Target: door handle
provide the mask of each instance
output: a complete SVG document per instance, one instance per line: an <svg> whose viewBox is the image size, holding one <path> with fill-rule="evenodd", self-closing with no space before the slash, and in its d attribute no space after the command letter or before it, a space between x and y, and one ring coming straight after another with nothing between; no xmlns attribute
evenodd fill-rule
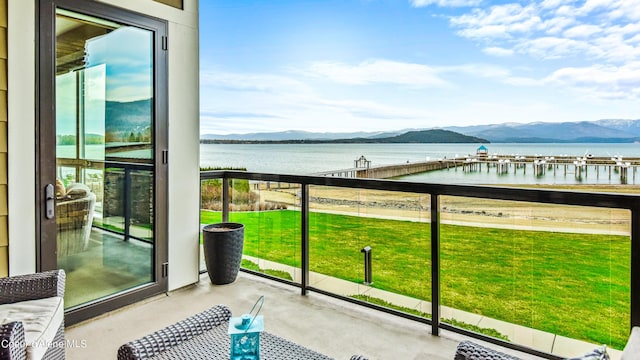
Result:
<svg viewBox="0 0 640 360"><path fill-rule="evenodd" d="M47 184L45 188L45 216L47 219L51 219L54 217L55 213L55 194L54 185L52 184Z"/></svg>

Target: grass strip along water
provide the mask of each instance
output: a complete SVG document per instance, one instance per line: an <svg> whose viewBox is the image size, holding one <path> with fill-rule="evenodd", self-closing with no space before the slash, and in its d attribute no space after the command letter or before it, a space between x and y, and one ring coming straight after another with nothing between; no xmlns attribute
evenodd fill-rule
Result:
<svg viewBox="0 0 640 360"><path fill-rule="evenodd" d="M629 332L630 285L630 241L628 236L503 229L441 224L441 305L540 330L619 349L624 347ZM359 283L363 281L363 256L360 251L365 245L373 248L373 287L426 301L430 301L431 283L430 224L426 223L310 212L310 267L312 271ZM245 254L295 267L300 267L300 212L289 210L230 213L230 221L245 223ZM203 224L220 222L220 212L203 211L200 218Z"/></svg>

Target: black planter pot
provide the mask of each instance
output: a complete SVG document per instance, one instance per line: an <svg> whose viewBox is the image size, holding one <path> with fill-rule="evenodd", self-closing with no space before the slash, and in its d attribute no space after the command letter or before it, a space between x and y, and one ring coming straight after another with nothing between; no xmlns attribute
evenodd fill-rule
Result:
<svg viewBox="0 0 640 360"><path fill-rule="evenodd" d="M203 247L208 274L210 279L213 284L220 285L228 284L234 282L237 276L240 266L243 251L244 233L244 225L239 223L217 223L208 225L203 228Z"/></svg>

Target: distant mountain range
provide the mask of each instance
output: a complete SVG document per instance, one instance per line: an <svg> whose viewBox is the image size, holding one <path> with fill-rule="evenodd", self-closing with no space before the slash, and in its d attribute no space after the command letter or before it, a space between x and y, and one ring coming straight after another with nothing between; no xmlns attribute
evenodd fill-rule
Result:
<svg viewBox="0 0 640 360"><path fill-rule="evenodd" d="M323 132L309 132L305 131L289 130L290 131L274 132L264 132L240 134L230 134L226 135L210 134L205 134L200 137L204 140L209 140L213 139L218 140L245 140L268 141L291 140L332 140L339 139L362 138L371 138L377 135L385 134L382 132L351 132L345 133ZM401 133L395 133L392 135L398 135Z"/></svg>
<svg viewBox="0 0 640 360"><path fill-rule="evenodd" d="M574 143L578 142L595 143L627 143L640 142L640 120L605 119L594 121L552 123L546 122L522 123L508 123L487 125L443 127L437 130L445 130L471 137L467 142L518 143ZM416 133L435 129L405 129L391 132L318 133L299 131L221 135L213 134L202 135L201 140L243 140L266 141L304 140L343 140L351 142L440 142L438 141L412 141L412 136ZM422 133L420 137L426 135ZM485 141L475 141L479 139Z"/></svg>
<svg viewBox="0 0 640 360"><path fill-rule="evenodd" d="M279 140L269 140L213 139L201 139L202 143L275 143L297 144L300 143L310 144L317 143L488 143L488 140L472 136L469 136L448 130L438 129L430 129L432 130L409 131L399 135L394 135L386 137L362 137L331 139L301 139Z"/></svg>
<svg viewBox="0 0 640 360"><path fill-rule="evenodd" d="M635 142L640 139L640 120L599 120L591 122L571 122L553 123L537 122L524 124L512 123L463 127L447 127L447 129L463 133L468 135L484 137L493 142L500 142L519 143L523 142L534 143L567 142L605 142L624 143Z"/></svg>

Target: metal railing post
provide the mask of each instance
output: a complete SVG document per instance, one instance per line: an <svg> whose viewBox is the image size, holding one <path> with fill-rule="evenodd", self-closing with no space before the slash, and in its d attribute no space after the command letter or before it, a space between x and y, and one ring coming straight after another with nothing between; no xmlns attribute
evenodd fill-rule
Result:
<svg viewBox="0 0 640 360"><path fill-rule="evenodd" d="M439 210L439 195L435 194L431 194L430 197L431 203L430 216L431 220L430 224L431 232L431 266L432 294L431 298L432 304L432 334L438 336L440 327L440 253Z"/></svg>
<svg viewBox="0 0 640 360"><path fill-rule="evenodd" d="M222 178L222 222L228 222L229 220L230 189L229 182L229 178L225 175L226 176Z"/></svg>
<svg viewBox="0 0 640 360"><path fill-rule="evenodd" d="M305 296L308 292L309 272L309 184L302 184L301 195L301 272L301 295Z"/></svg>
<svg viewBox="0 0 640 360"><path fill-rule="evenodd" d="M132 208L133 203L131 187L132 183L131 174L131 169L125 167L124 172L124 220L124 240L129 241L130 239Z"/></svg>

